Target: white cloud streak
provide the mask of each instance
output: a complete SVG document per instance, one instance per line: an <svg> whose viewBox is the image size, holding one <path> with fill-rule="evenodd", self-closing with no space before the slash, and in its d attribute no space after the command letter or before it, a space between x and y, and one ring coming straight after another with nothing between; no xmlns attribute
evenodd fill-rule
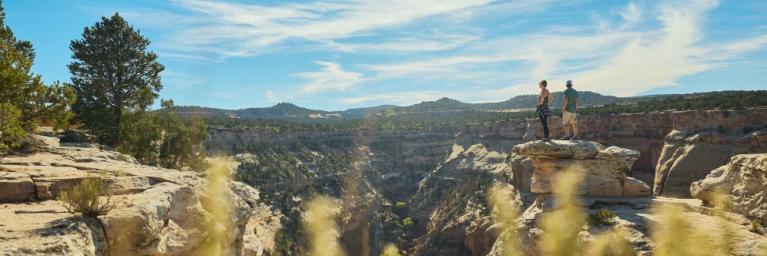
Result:
<svg viewBox="0 0 767 256"><path fill-rule="evenodd" d="M336 40L371 32L379 29L395 27L428 17L450 13L472 7L488 4L492 0L424 0L418 1L402 0L380 1L325 1L306 3L293 3L275 6L214 1L190 0L177 0L173 3L200 16L200 21L191 28L184 29L173 34L165 46L169 50L189 54L193 53L220 58L250 56L269 51L279 43L288 40L302 40L330 44Z"/></svg>
<svg viewBox="0 0 767 256"><path fill-rule="evenodd" d="M390 104L407 105L417 103L424 101L434 100L443 97L451 97L451 93L442 91L412 91L410 92L379 93L362 96L347 97L340 100L341 103L349 105L357 105L373 103L381 103Z"/></svg>
<svg viewBox="0 0 767 256"><path fill-rule="evenodd" d="M339 64L331 62L318 61L314 63L322 66L321 71L300 73L294 74L298 77L308 80L308 83L301 87L301 92L306 93L315 93L327 91L343 91L351 87L363 79L363 75L359 73L344 70Z"/></svg>

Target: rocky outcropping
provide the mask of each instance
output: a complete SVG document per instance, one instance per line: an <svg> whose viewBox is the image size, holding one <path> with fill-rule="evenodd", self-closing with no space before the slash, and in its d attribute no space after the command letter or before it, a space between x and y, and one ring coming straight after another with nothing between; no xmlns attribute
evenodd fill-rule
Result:
<svg viewBox="0 0 767 256"><path fill-rule="evenodd" d="M664 144L666 135L674 130L683 131L691 135L703 131L725 131L732 134L750 130L766 128L767 108L753 108L744 110L668 111L644 113L624 114L586 114L578 116L579 132L580 137L607 145L612 145L639 151L641 156L635 163L629 175L649 183L653 183L653 178ZM536 119L528 119L524 139L528 141L543 137L541 123ZM552 137L558 137L564 134L558 117L552 117L549 121ZM723 164L723 163L708 166L705 170L710 170ZM515 126L511 120L506 124L496 124L501 125Z"/></svg>
<svg viewBox="0 0 767 256"><path fill-rule="evenodd" d="M498 235L492 230L487 230L493 223L488 213L487 192L494 184L502 185L506 190L517 191L511 184L515 180L522 180L522 176L514 179L515 175L530 177L530 174L524 175L524 170L512 170L513 166L509 160L508 153L492 150L491 146L480 144L470 145L455 143L447 158L420 182L418 192L410 201L412 208L411 213L416 221L415 239L413 247L409 252L410 255L486 255ZM517 159L517 168L524 168L523 160Z"/></svg>
<svg viewBox="0 0 767 256"><path fill-rule="evenodd" d="M513 148L513 154L526 156L531 159L534 171L530 183L530 191L534 193L552 193L552 182L557 178L558 174L570 168L585 172L585 179L579 187L579 194L590 196L610 196L614 197L631 196L648 196L650 192L650 187L642 181L629 177L625 174L630 170L632 165L639 157L638 151L613 146L606 148L602 145L594 142L584 141L572 141L554 140L549 142L535 141L518 145Z"/></svg>
<svg viewBox="0 0 767 256"><path fill-rule="evenodd" d="M767 223L767 154L743 154L734 156L727 164L711 171L704 179L693 182L690 191L693 197L702 200L705 204L725 208L730 211L736 212L752 218L760 219L763 223ZM725 198L716 198L721 195Z"/></svg>
<svg viewBox="0 0 767 256"><path fill-rule="evenodd" d="M416 220L415 240L407 252L412 255L505 255L503 250L507 232L503 225L498 225L492 217L493 207L488 201L487 197L490 187L499 186L511 195L511 204L519 206L521 213L515 221L519 229L515 239L520 242L523 255L545 255L541 250L540 240L544 234L540 224L545 215L557 209L557 202L547 193L529 193L535 166L533 158L544 158L550 155L558 156L549 160L588 161L603 162L596 166L604 170L627 170L636 156L636 152L615 147L605 148L598 144L589 142L559 142L560 146L549 146L532 143L518 147L513 154L503 146L488 144L465 144L464 138L458 138L445 160L419 183L419 191L411 201L412 209L410 213ZM594 241L597 236L607 231L618 229L625 231L627 241L639 255L652 255L656 243L651 240L651 227L660 217L652 208L658 205L667 205L685 209L680 214L695 228L722 222L729 229L733 255L757 255L757 249L767 245L767 239L759 234L750 232L743 217L738 215L717 213L708 207L700 205L700 201L692 199L637 197L591 197L584 190L585 195L579 197L579 205L586 214L595 215L605 210L615 215L605 223L587 221L578 235L578 242L585 246ZM649 195L648 187L644 184L642 195ZM533 180L532 187L538 186Z"/></svg>
<svg viewBox="0 0 767 256"><path fill-rule="evenodd" d="M767 130L757 130L750 133L718 131L708 131L689 134L681 131L673 131L666 136L666 141L656 167L654 190L655 195L682 197L690 197L690 185L695 181L703 179L711 170L728 163L731 157L738 154L753 153L767 153Z"/></svg>
<svg viewBox="0 0 767 256"><path fill-rule="evenodd" d="M188 255L195 252L210 236L210 231L202 226L222 226L202 202L211 196L204 189L208 184L203 174L139 165L133 157L102 149L98 145L86 144L59 144L55 138L44 138L48 143L36 153L6 156L0 159L0 254L12 255ZM273 250L275 234L280 227L280 217L259 201L259 192L252 187L236 182L229 182L225 197L230 198L232 207L230 217L233 229L228 231L225 242L235 255L263 255ZM111 191L114 208L108 214L94 218L81 217L67 212L62 203L55 200L63 190L77 184L86 177L98 178L106 182Z"/></svg>

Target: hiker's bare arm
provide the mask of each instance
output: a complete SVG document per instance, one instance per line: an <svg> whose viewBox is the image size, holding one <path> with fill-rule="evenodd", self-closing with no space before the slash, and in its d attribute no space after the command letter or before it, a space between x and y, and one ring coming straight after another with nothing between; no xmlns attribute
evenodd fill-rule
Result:
<svg viewBox="0 0 767 256"><path fill-rule="evenodd" d="M576 99L576 103L575 106L576 104L576 109L580 108L579 107L579 99Z"/></svg>
<svg viewBox="0 0 767 256"><path fill-rule="evenodd" d="M546 103L550 103L554 102L553 97L551 97L550 93L547 89L546 91L548 102Z"/></svg>
<svg viewBox="0 0 767 256"><path fill-rule="evenodd" d="M563 104L562 108L563 110L566 109L567 104L568 100L569 99L565 96L563 100Z"/></svg>

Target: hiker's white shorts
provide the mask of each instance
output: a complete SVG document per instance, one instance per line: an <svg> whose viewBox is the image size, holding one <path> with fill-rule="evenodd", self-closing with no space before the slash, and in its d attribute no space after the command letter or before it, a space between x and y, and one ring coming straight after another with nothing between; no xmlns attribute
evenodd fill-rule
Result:
<svg viewBox="0 0 767 256"><path fill-rule="evenodd" d="M562 122L563 125L574 124L577 122L577 117L576 113L573 112L563 111Z"/></svg>

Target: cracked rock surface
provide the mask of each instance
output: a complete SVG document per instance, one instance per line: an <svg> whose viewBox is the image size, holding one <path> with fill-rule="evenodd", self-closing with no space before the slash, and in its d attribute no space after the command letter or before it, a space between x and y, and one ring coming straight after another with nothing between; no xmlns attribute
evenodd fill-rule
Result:
<svg viewBox="0 0 767 256"><path fill-rule="evenodd" d="M207 196L202 190L206 184L204 175L196 172L188 172L142 165L130 156L103 149L97 144L60 144L57 138L37 136L46 145L37 152L23 155L11 155L0 158L0 255L188 255L194 253L197 248L210 234L200 225L217 221L200 201ZM227 238L234 255L264 255L273 250L275 233L280 229L280 216L259 201L259 192L253 188L238 182L229 182L228 196L231 200L232 209L230 218L234 228L230 230ZM62 191L76 184L86 177L103 179L110 188L115 208L105 215L94 218L86 218L69 213L59 201L55 200Z"/></svg>

